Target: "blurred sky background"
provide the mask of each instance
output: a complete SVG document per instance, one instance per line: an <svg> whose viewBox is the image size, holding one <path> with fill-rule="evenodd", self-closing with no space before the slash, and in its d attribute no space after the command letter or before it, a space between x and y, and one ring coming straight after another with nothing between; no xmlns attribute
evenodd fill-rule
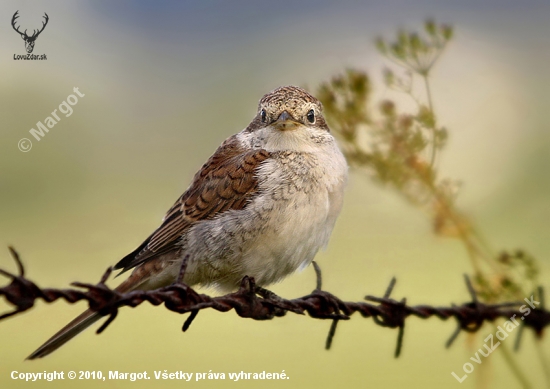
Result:
<svg viewBox="0 0 550 389"><path fill-rule="evenodd" d="M67 287L71 281L96 282L107 267L135 248L159 223L162 216L189 183L193 174L224 139L245 127L255 114L260 96L285 83L306 86L313 92L319 84L350 66L367 70L374 84L373 105L382 98L405 99L383 86L381 72L385 63L372 44L377 35L393 38L398 27L420 28L427 16L455 26L455 37L432 74L433 97L438 118L451 132L439 166L442 175L464 182L458 205L472 216L493 246L500 249L524 248L538 258L543 269L542 280L547 289L550 251L550 98L550 4L546 1L387 1L381 2L275 1L195 1L6 1L0 2L0 246L14 245L22 256L29 277L46 287ZM457 387L451 371L458 372L483 343L480 336L469 340L462 334L450 350L443 348L456 323L409 319L401 359L393 360L396 332L356 316L340 325L331 352L322 349L330 323L292 315L265 323L242 319L231 313L202 312L187 333L181 334L182 316L145 304L137 309L125 309L101 337L89 330L44 360L23 363L25 357L84 308L59 302L50 306L40 303L34 310L0 323L0 388L26 388L31 384L9 379L10 371L113 370L132 372L162 370L195 372L284 371L292 378L284 382L208 382L184 384L179 381L120 382L58 381L54 387L174 387L184 385L200 387L336 387ZM343 299L360 301L366 294L382 295L392 275L399 279L393 296L406 296L411 304L447 305L468 299L461 275L472 271L463 248L457 241L433 236L429 219L392 192L374 185L365 175L352 173L345 204L328 249L316 256L324 272L324 287ZM497 352L482 363L460 387L471 388L484 381L491 388L520 387ZM48 61L15 61L12 55L25 53L23 40L13 31L9 20L18 9L22 28L38 28L46 11L51 20L36 42L34 54L47 53ZM39 143L27 131L46 118L77 86L85 96ZM311 268L272 287L275 292L290 298L309 293L315 286ZM536 388L545 384L529 332L517 359ZM0 267L15 270L7 249L0 249ZM17 150L19 139L28 137L34 145L27 154ZM543 343L547 359L549 341ZM49 386L44 381L32 387Z"/></svg>

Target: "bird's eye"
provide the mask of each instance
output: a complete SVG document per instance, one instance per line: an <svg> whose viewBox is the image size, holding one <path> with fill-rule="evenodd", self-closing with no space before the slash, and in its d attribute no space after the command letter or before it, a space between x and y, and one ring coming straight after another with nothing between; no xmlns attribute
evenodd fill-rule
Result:
<svg viewBox="0 0 550 389"><path fill-rule="evenodd" d="M267 119L267 115L265 109L262 109L261 112L261 120L264 124L265 123Z"/></svg>
<svg viewBox="0 0 550 389"><path fill-rule="evenodd" d="M311 123L313 124L315 121L315 114L313 109L312 109L307 112L307 120Z"/></svg>

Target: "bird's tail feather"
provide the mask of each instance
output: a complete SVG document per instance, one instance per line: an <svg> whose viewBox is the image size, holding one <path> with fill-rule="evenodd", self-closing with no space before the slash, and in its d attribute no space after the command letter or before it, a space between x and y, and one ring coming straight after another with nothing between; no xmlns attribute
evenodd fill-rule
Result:
<svg viewBox="0 0 550 389"><path fill-rule="evenodd" d="M26 358L30 360L43 357L53 352L97 321L102 318L102 315L88 309L60 330L34 352ZM159 281L159 283L148 284L149 280L154 277L163 270L163 267L158 265L166 258L161 256L146 263L135 269L128 279L121 283L115 290L120 293L126 293L134 290L143 288L148 289L162 286L173 281L169 278Z"/></svg>
<svg viewBox="0 0 550 389"><path fill-rule="evenodd" d="M41 346L26 358L28 360L44 357L56 350L84 330L102 318L103 316L97 312L92 311L88 309L78 316L55 334ZM137 287L142 277L140 274L135 274L118 286L115 290L122 293L129 292Z"/></svg>
<svg viewBox="0 0 550 389"><path fill-rule="evenodd" d="M41 346L26 358L26 359L30 360L44 357L57 349L94 323L103 317L95 311L87 310L80 315L60 330Z"/></svg>

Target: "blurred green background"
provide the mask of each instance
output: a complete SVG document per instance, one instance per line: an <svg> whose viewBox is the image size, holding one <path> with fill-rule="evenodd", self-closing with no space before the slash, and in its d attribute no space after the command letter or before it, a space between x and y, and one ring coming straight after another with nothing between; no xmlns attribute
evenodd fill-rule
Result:
<svg viewBox="0 0 550 389"><path fill-rule="evenodd" d="M475 219L494 247L505 249L524 248L541 260L543 284L547 287L550 249L550 151L549 123L550 5L545 1L477 1L299 2L251 2L55 1L41 2L7 0L0 3L0 119L0 246L14 245L22 256L29 276L42 286L65 287L72 281L95 282L107 268L138 245L158 225L163 214L187 186L194 172L225 138L245 127L254 115L258 99L269 90L284 84L306 85L312 88L349 66L366 69L374 82L375 98L405 99L384 87L380 76L384 63L371 44L376 35L392 36L398 27L417 27L429 16L455 26L456 36L432 75L432 90L439 121L449 127L451 138L439 166L442 175L464 181L458 204ZM225 386L314 388L321 387L458 387L450 372L459 372L483 341L461 335L451 350L443 347L456 325L448 321L408 319L401 359L393 360L396 332L359 317L341 323L330 353L323 348L330 323L292 315L264 323L239 318L233 313L202 312L185 335L180 330L184 317L148 305L124 310L101 337L89 330L46 359L26 363L22 359L85 307L58 303L50 306L41 303L33 310L0 323L0 388L53 387L45 381L30 383L10 380L10 372L117 370L131 372L162 370L192 372L287 372L288 381L237 382L123 381L56 381L54 387L128 387ZM352 173L344 207L327 250L316 257L324 272L324 287L343 299L360 301L366 294L382 295L392 275L399 279L393 296L406 296L411 304L447 305L468 299L461 275L471 270L464 248L455 240L433 237L428 217L393 193L370 182L366 176ZM497 352L472 373L460 387L520 387ZM34 54L47 53L48 61L15 61L12 55L25 53L23 40L11 29L10 19L17 9L23 29L38 27L45 11L51 20L36 42ZM27 133L72 93L73 86L86 96L39 143ZM518 360L535 387L546 385L530 332L526 334ZM315 285L311 267L272 287L273 291L289 298L307 294ZM15 270L7 250L0 251L0 267ZM17 149L19 139L28 137L34 145L26 154ZM542 346L548 357L548 338Z"/></svg>

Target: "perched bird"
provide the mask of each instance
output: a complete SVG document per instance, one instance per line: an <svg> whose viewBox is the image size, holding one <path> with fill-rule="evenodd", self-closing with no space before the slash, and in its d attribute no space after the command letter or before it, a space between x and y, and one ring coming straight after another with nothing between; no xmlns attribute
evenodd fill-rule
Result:
<svg viewBox="0 0 550 389"><path fill-rule="evenodd" d="M214 287L221 291L236 290L244 276L254 277L258 286L269 285L310 264L319 249L327 244L343 202L343 192L347 177L347 164L323 117L321 103L306 91L293 85L275 89L260 100L256 116L245 129L225 140L222 144L195 175L192 184L168 211L161 225L140 246L117 263L115 267L123 272L133 269L132 273L116 290L122 293L134 290L150 290L171 284L176 281L184 255L189 259L183 281L187 284ZM62 329L27 358L34 359L48 355L102 317L98 313L87 310Z"/></svg>

